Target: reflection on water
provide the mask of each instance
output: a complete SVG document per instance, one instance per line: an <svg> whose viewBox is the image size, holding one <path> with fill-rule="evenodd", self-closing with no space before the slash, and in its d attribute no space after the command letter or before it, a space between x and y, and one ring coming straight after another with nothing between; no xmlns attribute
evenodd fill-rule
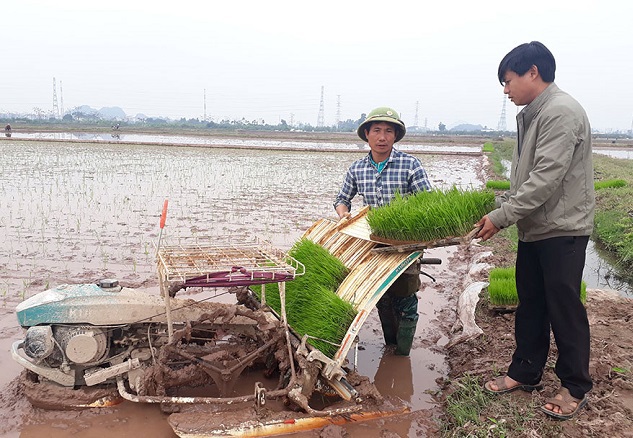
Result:
<svg viewBox="0 0 633 438"><path fill-rule="evenodd" d="M383 354L374 377L374 383L382 395L386 396L393 395L397 396L405 402L410 404L414 392L412 366L410 357L397 356L392 354Z"/></svg>
<svg viewBox="0 0 633 438"><path fill-rule="evenodd" d="M607 253L599 249L594 242L590 240L587 247L587 253L585 267L583 273L583 278L589 288L608 289L613 290L624 296L633 298L633 277L626 279L619 273L608 260L609 256Z"/></svg>
<svg viewBox="0 0 633 438"><path fill-rule="evenodd" d="M114 133L14 133L14 139L28 139L107 142L112 141L119 141L123 143L132 143L204 146L227 146L266 149L296 149L319 150L348 151L369 150L366 144L360 141L356 143L337 143L281 140L258 140L188 136L123 133L118 131ZM481 146L455 145L422 145L408 144L402 146L403 151L439 153L443 152L476 154L481 152Z"/></svg>
<svg viewBox="0 0 633 438"><path fill-rule="evenodd" d="M633 159L633 150L629 149L595 149L594 147L593 152L597 154L605 155L609 156L613 158L626 159Z"/></svg>

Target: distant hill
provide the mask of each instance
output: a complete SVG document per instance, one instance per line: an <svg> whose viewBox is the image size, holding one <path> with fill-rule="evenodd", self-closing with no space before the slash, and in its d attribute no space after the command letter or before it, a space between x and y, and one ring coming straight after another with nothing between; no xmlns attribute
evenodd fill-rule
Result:
<svg viewBox="0 0 633 438"><path fill-rule="evenodd" d="M125 112L119 107L104 107L97 111L103 119L110 120L125 120L126 116Z"/></svg>
<svg viewBox="0 0 633 438"><path fill-rule="evenodd" d="M459 132L479 132L484 130L485 128L480 125L476 125L464 123L465 124L460 124L455 126L448 131Z"/></svg>
<svg viewBox="0 0 633 438"><path fill-rule="evenodd" d="M88 115L93 115L97 114L101 118L105 120L125 120L127 116L123 110L119 107L104 107L98 110L93 108L88 105L82 105L77 107L72 111L75 112L80 113Z"/></svg>

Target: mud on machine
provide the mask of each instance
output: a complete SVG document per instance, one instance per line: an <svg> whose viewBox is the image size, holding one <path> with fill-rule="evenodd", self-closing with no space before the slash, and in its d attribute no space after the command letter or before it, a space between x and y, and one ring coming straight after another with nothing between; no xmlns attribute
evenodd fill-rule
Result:
<svg viewBox="0 0 633 438"><path fill-rule="evenodd" d="M348 368L348 356L366 319L378 300L401 273L422 256L422 251L386 251L374 242L346 233L339 224L322 218L306 231L303 237L321 245L348 267L349 272L336 294L353 305L357 313L334 357L330 358L298 336L288 324L285 309L285 283L305 274L305 268L300 262L266 242L241 242L182 239L175 245L159 245L156 257L161 296L121 286L116 280L102 280L96 284L61 285L38 294L19 304L16 309L18 321L25 331L24 339L13 344L12 357L26 369L22 375L26 395L33 405L52 409L109 406L124 400L141 403L156 403L171 414L168 421L178 436L265 436L319 427L326 424L369 419L407 412L406 406L387 404L369 381ZM210 414L235 410L249 409L248 421L237 424L217 423ZM176 298L177 293L188 288L225 290L209 299ZM266 304L265 284L278 283L282 311L277 313ZM247 394L236 394L236 384L246 376L261 375ZM325 394L330 402L313 408L313 393ZM254 285L263 285L260 298L250 289ZM230 294L236 295L232 303L225 302ZM200 426L200 418L207 418L208 423Z"/></svg>

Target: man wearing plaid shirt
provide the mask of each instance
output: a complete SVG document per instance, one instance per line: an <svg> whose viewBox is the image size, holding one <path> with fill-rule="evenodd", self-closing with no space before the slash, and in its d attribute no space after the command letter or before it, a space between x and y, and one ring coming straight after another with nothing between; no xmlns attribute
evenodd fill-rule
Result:
<svg viewBox="0 0 633 438"><path fill-rule="evenodd" d="M333 205L339 218L350 217L351 200L358 194L363 198L364 205L369 205L373 208L387 204L399 193L404 196L420 191L430 191L431 187L426 172L417 158L393 148L394 144L404 137L406 129L397 112L390 108L380 107L371 111L364 122L357 128L357 133L361 139L369 144L370 150L367 156L353 163L348 170L341 189ZM385 340L387 345L396 345L396 355L409 355L418 320L418 305L416 293L420 286L419 266L416 264L401 275L378 302L377 306Z"/></svg>

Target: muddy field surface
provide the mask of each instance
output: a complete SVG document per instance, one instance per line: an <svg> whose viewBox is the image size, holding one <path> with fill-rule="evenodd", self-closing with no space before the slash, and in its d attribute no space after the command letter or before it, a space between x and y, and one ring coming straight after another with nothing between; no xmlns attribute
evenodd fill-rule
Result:
<svg viewBox="0 0 633 438"><path fill-rule="evenodd" d="M160 233L159 222L164 199L169 200L166 224L162 235L163 243L175 244L183 237L224 239L236 241L268 240L281 249L288 249L317 218L334 218L332 203L348 165L364 153L346 153L255 151L128 145L114 145L5 141L2 145L2 171L0 175L0 289L2 298L0 375L0 434L7 436L174 436L166 414L156 405L141 405L128 402L109 408L62 412L31 408L17 378L22 368L10 358L10 345L24 336L14 316L17 303L44 290L63 284L92 283L104 278L117 278L122 285L158 295L155 248ZM428 268L438 283L425 279L420 306L421 320L411 358L400 358L384 352L377 314L372 313L362 330L359 352L358 372L370 378L387 397L394 397L415 413L387 421L381 428L402 436L428 433L436 425L431 419L439 415L430 393L438 389L436 381L448 372L441 346L448 338L437 318L455 292L460 273L449 264L452 249L434 251L446 264ZM480 186L484 157L424 155L422 159L434 185ZM378 433L375 424L362 428L369 437ZM251 393L252 385L242 389Z"/></svg>
<svg viewBox="0 0 633 438"><path fill-rule="evenodd" d="M116 278L125 286L159 294L154 257L163 200L169 199L167 222L162 237L165 242L177 242L180 237L194 236L236 240L267 239L280 249L288 249L314 221L322 217L334 219L332 203L348 165L362 153L278 152L165 147L6 141L2 143L0 181L0 290L2 301L0 312L0 370L0 435L11 437L62 437L141 436L174 437L167 415L158 406L124 402L113 407L78 411L51 411L31 407L17 378L22 368L10 358L10 345L24 335L15 318L15 306L24 299L59 284L91 283L103 278ZM512 350L512 315L495 315L480 304L476 321L484 331L483 337L447 348L460 333L454 329L458 296L470 282L482 280L485 270L474 269L473 260L491 248L475 246L432 250L424 255L443 258L443 265L425 268L437 281L424 277L419 297L420 320L410 358L397 357L384 349L378 316L374 310L363 327L360 338L358 372L372 380L383 395L404 404L412 412L376 421L326 428L294 435L314 437L362 436L371 437L438 436L441 416L441 389L450 390L449 380L470 373L484 378L505 367ZM633 306L630 300L590 291L588 305L593 334L592 373L597 382L588 407L577 419L564 425L569 435L625 436L631 425L633 335L630 322ZM420 156L435 186L480 186L485 179L485 157L425 155ZM492 266L508 254L496 254L483 261ZM614 373L613 368L628 369L628 373ZM555 383L551 372L547 377L550 386Z"/></svg>
<svg viewBox="0 0 633 438"><path fill-rule="evenodd" d="M526 407L531 403L537 407L543 404L543 400L554 395L560 387L560 383L553 371L555 363L557 350L552 338L549 358L542 382L545 388L539 393L530 394L520 390L500 397L508 397L519 415L529 418L526 430L519 436L616 437L633 437L633 379L631 373L633 369L633 300L610 290L588 289L586 306L591 330L591 347L590 372L595 386L588 396L588 405L575 419L563 422L551 419L542 413ZM514 348L514 313L498 313L491 308L486 300L481 300L476 310L476 322L485 333L478 338L452 347L447 353L449 368L449 379L446 383L444 396L451 393L455 387L450 379L458 379L466 375L477 377L482 383L504 373L509 365ZM505 248L498 248L493 254L481 260L494 266L514 259L514 255ZM472 252L482 252L482 247L472 247L461 251L464 261L472 259ZM503 417L498 412L490 411L481 414L500 421ZM478 277L485 281L485 273L481 272Z"/></svg>

